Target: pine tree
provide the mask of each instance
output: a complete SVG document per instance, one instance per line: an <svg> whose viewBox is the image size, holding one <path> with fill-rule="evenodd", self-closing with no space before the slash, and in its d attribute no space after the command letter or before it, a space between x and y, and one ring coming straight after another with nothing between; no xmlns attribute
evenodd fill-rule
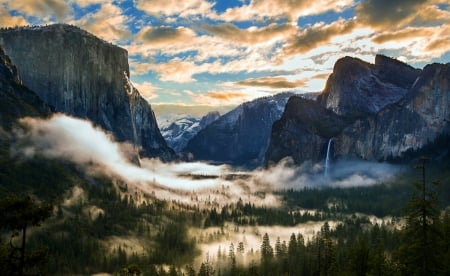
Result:
<svg viewBox="0 0 450 276"><path fill-rule="evenodd" d="M404 273L412 275L436 275L442 266L440 252L440 244L439 239L442 235L440 225L439 212L437 208L438 204L435 193L429 190L426 179L426 166L427 158L421 158L419 167L422 172L422 182L414 184L416 192L408 203L408 213L406 225L404 231L404 235L405 239L399 251L399 260L403 265Z"/></svg>
<svg viewBox="0 0 450 276"><path fill-rule="evenodd" d="M32 259L33 263L26 263L26 241L27 231L30 226L37 226L52 215L53 211L53 205L45 203L38 204L30 197L7 196L0 201L0 228L13 231L13 234L10 241L9 256L8 266L0 269L6 271L6 274L12 274L23 275L26 269L32 266L39 265L44 262L46 257L45 255L36 256ZM20 246L13 245L13 238L20 233Z"/></svg>

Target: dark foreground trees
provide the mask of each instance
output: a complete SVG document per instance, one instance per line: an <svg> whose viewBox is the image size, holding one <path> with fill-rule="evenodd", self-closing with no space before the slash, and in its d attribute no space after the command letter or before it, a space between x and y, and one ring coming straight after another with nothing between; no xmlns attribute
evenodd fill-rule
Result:
<svg viewBox="0 0 450 276"><path fill-rule="evenodd" d="M51 204L43 203L37 203L30 197L7 196L0 200L0 226L2 231L12 232L8 245L2 245L0 259L0 275L23 275L26 273L38 273L39 267L46 259L46 254L45 250L36 250L31 252L27 252L27 229L32 226L37 226L52 215L53 207Z"/></svg>

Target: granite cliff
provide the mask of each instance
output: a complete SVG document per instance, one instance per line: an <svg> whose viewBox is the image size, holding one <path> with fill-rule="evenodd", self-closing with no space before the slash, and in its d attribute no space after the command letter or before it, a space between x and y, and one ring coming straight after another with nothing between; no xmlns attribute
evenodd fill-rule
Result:
<svg viewBox="0 0 450 276"><path fill-rule="evenodd" d="M368 63L356 58L349 57L345 57L337 61L334 67L333 72L329 77L325 88L322 94L318 97L318 101L325 107L335 112L336 114L353 118L360 118L377 112L387 105L398 101L406 94L421 71L396 60L378 54L375 59L375 64Z"/></svg>
<svg viewBox="0 0 450 276"><path fill-rule="evenodd" d="M298 164L307 160L318 161L324 158L329 139L333 138L333 157L352 157L370 160L385 160L393 158L401 158L405 153L418 150L438 139L449 134L450 106L450 64L429 64L422 70L413 68L399 61L378 55L375 60L375 64L369 64L358 59L346 57L337 62L324 90L315 103L291 98L281 119L275 123L272 131L270 145L266 155L266 164L270 164L290 155Z"/></svg>
<svg viewBox="0 0 450 276"><path fill-rule="evenodd" d="M270 133L274 121L278 120L283 112L287 101L294 94L288 93L282 93L271 97L260 98L240 105L229 112L223 115L198 133L198 134L191 139L183 151L186 153L192 153L195 160L206 160L218 162L223 162L250 167L256 167L263 164L265 153L269 144Z"/></svg>
<svg viewBox="0 0 450 276"><path fill-rule="evenodd" d="M132 142L139 149L141 155L149 157L159 157L164 160L171 160L174 156L174 152L167 145L160 133L151 107L140 95L129 80L129 68L127 51L104 41L76 27L62 24L57 24L44 27L17 28L0 30L0 43L4 48L6 53L17 67L23 84L35 91L42 100L54 108L56 112L62 112L76 117L88 119L113 134L116 140Z"/></svg>
<svg viewBox="0 0 450 276"><path fill-rule="evenodd" d="M9 57L5 55L3 50L0 46L0 141L2 141L10 136L12 128L17 120L18 119L24 117L45 117L51 114L51 109L33 92L23 85L18 74L17 68L13 65Z"/></svg>

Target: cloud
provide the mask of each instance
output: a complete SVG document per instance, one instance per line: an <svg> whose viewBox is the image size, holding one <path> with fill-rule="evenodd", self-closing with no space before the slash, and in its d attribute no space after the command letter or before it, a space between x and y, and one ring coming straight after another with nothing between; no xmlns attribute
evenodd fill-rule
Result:
<svg viewBox="0 0 450 276"><path fill-rule="evenodd" d="M403 0L399 1L383 0L365 0L367 1L362 1L356 6L355 11L358 17L358 21L373 28L382 30L389 29L394 29L416 23L440 22L443 20L448 21L448 16L444 16L449 13L439 9L435 4L440 3L448 3L448 1L430 0Z"/></svg>
<svg viewBox="0 0 450 276"><path fill-rule="evenodd" d="M247 86L263 87L267 87L275 89L288 88L294 88L302 86L306 83L305 82L301 80L293 81L288 81L286 78L282 77L264 77L260 78L253 78L237 82L237 84Z"/></svg>
<svg viewBox="0 0 450 276"><path fill-rule="evenodd" d="M107 41L113 41L117 42L129 38L131 34L128 29L127 24L129 20L122 12L121 8L113 4L107 3L102 5L98 11L86 14L85 16L80 19L71 22L71 23L80 27Z"/></svg>
<svg viewBox="0 0 450 276"><path fill-rule="evenodd" d="M230 105L239 104L247 100L251 99L251 95L247 93L240 91L209 91L205 93L200 93L191 95L191 98L194 103L201 104L215 105L217 106L226 105Z"/></svg>
<svg viewBox="0 0 450 276"><path fill-rule="evenodd" d="M229 8L223 13L219 15L219 19L226 21L243 21L260 20L262 21L268 18L287 18L290 22L295 22L298 17L304 16L321 14L331 10L339 12L351 7L354 1L352 0L342 0L338 1L332 0L298 0L284 1L262 0L251 0L249 4L233 8Z"/></svg>
<svg viewBox="0 0 450 276"><path fill-rule="evenodd" d="M276 39L282 39L291 33L295 32L296 29L297 28L289 24L271 24L267 26L260 28L255 27L251 27L247 29L241 29L234 25L230 23L224 23L226 24L214 25L204 25L202 28L211 34L229 40L240 43L252 44L263 43Z"/></svg>
<svg viewBox="0 0 450 276"><path fill-rule="evenodd" d="M74 3L79 6L83 8L85 8L91 5L98 4L104 4L112 1L106 0L71 0L72 3Z"/></svg>
<svg viewBox="0 0 450 276"><path fill-rule="evenodd" d="M9 12L7 11L3 5L0 5L0 26L7 27L12 27L24 25L28 25L29 24L27 20L22 16L11 16Z"/></svg>
<svg viewBox="0 0 450 276"><path fill-rule="evenodd" d="M424 37L429 37L433 35L434 31L432 28L416 28L411 27L403 29L396 31L389 32L391 31L389 31L376 34L372 39L373 42L381 44L382 43L394 41L401 41L414 39L419 37L426 38Z"/></svg>
<svg viewBox="0 0 450 276"><path fill-rule="evenodd" d="M162 88L155 86L149 82L145 82L145 81L141 83L133 83L133 86L138 89L139 93L148 101L154 99L158 97L158 95L156 92Z"/></svg>
<svg viewBox="0 0 450 276"><path fill-rule="evenodd" d="M140 159L141 167L130 162L129 151L133 152L131 145L115 142L111 135L106 133L88 121L56 113L51 119L24 118L19 121L25 128L15 130L17 137L16 143L12 148L12 152L25 158L32 158L37 155L53 158L70 160L85 169L88 174L96 174L107 175L120 179L126 183L131 194L137 192L155 195L159 198L194 204L200 207L222 206L236 202L242 197L258 206L277 206L279 202L276 196L269 193L262 197L254 193L260 188L241 179L231 182L226 180L220 176L230 173L231 168L224 165L210 165L202 163L163 163L156 159Z"/></svg>
<svg viewBox="0 0 450 276"><path fill-rule="evenodd" d="M330 42L332 38L343 35L351 33L356 27L356 22L353 20L338 20L328 25L322 24L324 23L314 25L302 31L296 35L288 41L284 48L285 53L289 55L300 54L305 53Z"/></svg>
<svg viewBox="0 0 450 276"><path fill-rule="evenodd" d="M145 27L139 31L139 32L136 36L136 41L144 43L151 45L155 45L179 43L184 43L185 40L195 38L195 33L191 30L187 28L183 27L174 28L165 26L160 26L158 27Z"/></svg>
<svg viewBox="0 0 450 276"><path fill-rule="evenodd" d="M214 4L205 0L191 0L187 1L169 0L136 0L136 8L140 9L149 14L156 16L164 16L169 17L174 16L187 17L199 15L202 16L206 16L212 13L212 8Z"/></svg>
<svg viewBox="0 0 450 276"><path fill-rule="evenodd" d="M392 165L385 163L380 163L357 160L352 160L338 161L331 164L328 176L324 176L324 164L318 163L314 164L308 161L305 162L299 166L295 165L290 158L285 158L276 165L264 170L255 171L250 180L260 187L268 187L272 190L289 189L317 188L326 187L339 187L344 188L366 186L370 186L385 182L393 178L403 171L403 167Z"/></svg>
<svg viewBox="0 0 450 276"><path fill-rule="evenodd" d="M43 0L25 1L7 0L2 1L8 6L8 10L13 10L25 14L28 16L42 17L45 21L49 18L56 17L57 20L61 21L66 18L69 14L71 10L68 4L63 0Z"/></svg>

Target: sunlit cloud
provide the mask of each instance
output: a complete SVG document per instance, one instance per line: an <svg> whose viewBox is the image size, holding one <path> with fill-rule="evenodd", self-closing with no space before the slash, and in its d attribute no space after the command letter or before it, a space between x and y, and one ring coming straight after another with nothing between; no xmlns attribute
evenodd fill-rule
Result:
<svg viewBox="0 0 450 276"><path fill-rule="evenodd" d="M301 80L294 81L290 81L283 77L264 77L262 78L256 78L248 79L238 82L237 83L237 84L246 86L265 87L277 89L284 88L294 88L305 85L305 82Z"/></svg>
<svg viewBox="0 0 450 276"><path fill-rule="evenodd" d="M72 21L71 23L80 27L86 30L107 41L120 41L129 38L131 34L127 27L127 24L129 20L123 13L123 12L119 7L111 3L107 3L102 5L98 11L89 13L80 19Z"/></svg>
<svg viewBox="0 0 450 276"><path fill-rule="evenodd" d="M142 96L148 101L154 99L158 97L157 91L161 89L162 88L153 85L152 83L148 82L144 82L140 83L133 83L133 86L138 89L139 92L141 96Z"/></svg>
<svg viewBox="0 0 450 276"><path fill-rule="evenodd" d="M209 91L205 93L191 94L191 98L194 103L201 104L215 105L217 106L224 105L228 105L239 104L247 100L252 99L252 96L242 91Z"/></svg>
<svg viewBox="0 0 450 276"><path fill-rule="evenodd" d="M376 29L393 29L419 23L441 22L443 20L448 21L448 12L440 10L435 4L442 3L448 4L448 1L444 0L417 0L401 1L379 0L366 0L359 3L355 9L360 22Z"/></svg>
<svg viewBox="0 0 450 276"><path fill-rule="evenodd" d="M22 16L13 16L6 10L4 6L0 5L0 25L4 27L12 27L25 25L29 24L27 20Z"/></svg>
<svg viewBox="0 0 450 276"><path fill-rule="evenodd" d="M222 14L220 14L219 18L226 21L239 21L262 20L269 18L286 18L291 21L295 21L299 16L313 15L320 14L329 11L341 11L349 7L354 3L353 0L341 0L337 1L331 0L301 0L285 1L259 0L252 0L246 5L228 9Z"/></svg>
<svg viewBox="0 0 450 276"><path fill-rule="evenodd" d="M347 34L353 31L356 26L355 20L339 20L327 25L320 23L313 26L302 31L293 37L289 41L284 48L285 52L290 55L304 53L314 49L325 44L330 43L331 39L337 36Z"/></svg>
<svg viewBox="0 0 450 276"><path fill-rule="evenodd" d="M230 23L214 25L207 25L203 26L203 29L212 34L218 37L238 43L255 44L263 42L265 43L271 40L278 39L282 39L289 35L294 33L297 28L289 24L285 24L279 25L275 24L271 24L266 27L260 28L253 27L246 29L241 29L234 25Z"/></svg>
<svg viewBox="0 0 450 276"><path fill-rule="evenodd" d="M149 14L157 16L165 16L170 17L176 15L182 17L196 16L197 15L205 16L212 13L212 8L214 4L205 0L190 0L186 1L168 0L136 0L136 7L141 10Z"/></svg>
<svg viewBox="0 0 450 276"><path fill-rule="evenodd" d="M1 2L8 7L9 10L13 10L24 14L30 16L41 17L45 21L47 21L53 17L59 21L61 21L66 18L70 14L71 10L69 6L66 1L62 0L45 0L23 1L9 0L5 0Z"/></svg>

